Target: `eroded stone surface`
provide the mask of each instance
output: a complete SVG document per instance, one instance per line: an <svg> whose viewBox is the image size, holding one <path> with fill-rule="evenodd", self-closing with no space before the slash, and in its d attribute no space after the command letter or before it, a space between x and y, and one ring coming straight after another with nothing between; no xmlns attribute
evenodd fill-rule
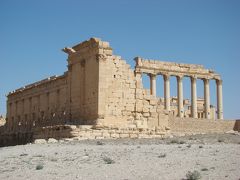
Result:
<svg viewBox="0 0 240 180"><path fill-rule="evenodd" d="M129 64L119 56L114 55L108 42L104 42L97 38L92 38L75 46L62 49L68 56L68 69L62 76L54 76L26 86L9 93L7 97L7 122L4 128L4 133L28 132L32 132L36 135L40 131L49 126L60 132L65 132L75 131L82 127L57 126L66 124L83 125L91 125L95 129L135 129L139 130L144 129L166 132L172 129L190 128L189 124L184 121L176 124L182 127L177 128L173 122L187 118L193 120L204 119L198 123L201 130L208 129L209 122L215 120L215 112L217 109L217 119L223 119L222 104L222 83L220 75L212 70L206 69L201 65L185 64L152 60L147 60L139 57L135 58L136 63L135 70L131 69ZM209 80L215 80L217 88L217 107L210 106L209 84ZM191 101L183 98L183 78L191 78L192 86L192 97ZM156 96L156 75L164 77L164 97L160 98ZM235 122L227 123L223 121L217 121L216 131L233 130ZM170 97L171 84L169 77L175 76L178 83L178 97ZM204 98L197 98L196 89L196 79L202 79L204 82ZM136 137L135 133L127 134L121 133L119 134L115 133L98 136L96 131L91 133L96 133L96 137ZM143 89L142 76L145 72L150 78L150 89ZM93 131L85 126L86 129L80 131ZM214 128L209 130L214 132Z"/></svg>

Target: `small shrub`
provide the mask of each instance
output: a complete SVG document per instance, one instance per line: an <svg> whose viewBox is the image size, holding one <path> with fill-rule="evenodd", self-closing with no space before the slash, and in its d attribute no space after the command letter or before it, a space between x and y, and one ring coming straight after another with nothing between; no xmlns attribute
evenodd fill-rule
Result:
<svg viewBox="0 0 240 180"><path fill-rule="evenodd" d="M185 141L181 141L179 142L177 143L179 144L185 144Z"/></svg>
<svg viewBox="0 0 240 180"><path fill-rule="evenodd" d="M51 158L50 161L55 162L57 162L57 159L55 158Z"/></svg>
<svg viewBox="0 0 240 180"><path fill-rule="evenodd" d="M104 157L103 159L106 164L114 164L115 162L115 161L108 157Z"/></svg>
<svg viewBox="0 0 240 180"><path fill-rule="evenodd" d="M21 154L19 155L21 156L27 156L29 154L23 153Z"/></svg>
<svg viewBox="0 0 240 180"><path fill-rule="evenodd" d="M201 171L208 171L208 169L206 168L202 168Z"/></svg>
<svg viewBox="0 0 240 180"><path fill-rule="evenodd" d="M219 141L220 143L225 141L222 139L218 139L218 143Z"/></svg>
<svg viewBox="0 0 240 180"><path fill-rule="evenodd" d="M178 143L178 140L174 139L170 141L171 144L175 144Z"/></svg>
<svg viewBox="0 0 240 180"><path fill-rule="evenodd" d="M196 171L191 172L189 171L186 175L187 180L198 180L202 177L201 176L199 172L195 170Z"/></svg>
<svg viewBox="0 0 240 180"><path fill-rule="evenodd" d="M196 140L198 139L194 137L190 137L189 140Z"/></svg>
<svg viewBox="0 0 240 180"><path fill-rule="evenodd" d="M161 154L157 157L160 158L165 158L166 157L166 153L162 154Z"/></svg>
<svg viewBox="0 0 240 180"><path fill-rule="evenodd" d="M199 148L203 148L202 144L201 146L200 144Z"/></svg>
<svg viewBox="0 0 240 180"><path fill-rule="evenodd" d="M100 141L97 141L97 145L104 145L104 143Z"/></svg>
<svg viewBox="0 0 240 180"><path fill-rule="evenodd" d="M43 157L45 156L38 154L40 155L35 155L32 157Z"/></svg>
<svg viewBox="0 0 240 180"><path fill-rule="evenodd" d="M40 170L43 169L43 165L42 164L38 164L36 167L36 170Z"/></svg>
<svg viewBox="0 0 240 180"><path fill-rule="evenodd" d="M185 147L191 148L191 144L189 144Z"/></svg>

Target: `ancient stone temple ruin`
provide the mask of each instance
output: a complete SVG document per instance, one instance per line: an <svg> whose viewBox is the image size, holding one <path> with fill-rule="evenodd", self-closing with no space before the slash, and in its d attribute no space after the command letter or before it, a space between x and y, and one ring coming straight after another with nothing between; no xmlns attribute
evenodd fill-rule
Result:
<svg viewBox="0 0 240 180"><path fill-rule="evenodd" d="M62 76L54 76L26 86L9 93L7 97L7 115L5 128L5 132L31 132L37 127L44 127L70 124L79 125L91 125L98 128L105 128L159 129L163 132L168 130L205 131L206 129L217 130L223 130L227 127L232 129L235 122L223 122L222 83L221 76L212 70L206 69L201 65L189 64L183 64L153 60L144 59L140 57L135 57L135 70L131 69L129 64L119 56L114 55L109 43L96 38L92 38L70 48L69 47L62 49L68 56L68 69ZM210 106L209 81L216 81L216 87L217 107ZM183 94L183 78L191 78L191 100L184 99ZM156 97L156 76L162 76L164 80L164 97ZM177 83L177 97L171 97L170 92L170 76L176 77ZM204 98L198 98L196 85L197 79L201 79L204 83ZM147 74L150 79L150 90L143 87L142 74Z"/></svg>

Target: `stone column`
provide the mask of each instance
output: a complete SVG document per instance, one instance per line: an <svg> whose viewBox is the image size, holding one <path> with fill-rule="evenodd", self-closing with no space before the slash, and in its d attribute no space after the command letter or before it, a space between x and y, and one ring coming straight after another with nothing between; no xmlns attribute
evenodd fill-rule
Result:
<svg viewBox="0 0 240 180"><path fill-rule="evenodd" d="M204 106L205 110L205 118L210 119L210 99L209 84L209 79L204 79L204 102L205 108Z"/></svg>
<svg viewBox="0 0 240 180"><path fill-rule="evenodd" d="M170 76L168 75L163 75L164 81L164 97L165 109L169 111L170 111Z"/></svg>
<svg viewBox="0 0 240 180"><path fill-rule="evenodd" d="M217 90L217 118L219 119L223 119L223 110L222 95L222 80L216 80Z"/></svg>
<svg viewBox="0 0 240 180"><path fill-rule="evenodd" d="M198 118L197 111L197 95L196 80L198 80L194 77L191 77L191 114L193 118Z"/></svg>
<svg viewBox="0 0 240 180"><path fill-rule="evenodd" d="M149 74L150 80L150 89L151 95L157 96L156 95L156 75L152 74Z"/></svg>
<svg viewBox="0 0 240 180"><path fill-rule="evenodd" d="M183 77L181 76L177 76L177 81L178 97L178 116L182 118L184 115L183 99L183 88L182 81Z"/></svg>

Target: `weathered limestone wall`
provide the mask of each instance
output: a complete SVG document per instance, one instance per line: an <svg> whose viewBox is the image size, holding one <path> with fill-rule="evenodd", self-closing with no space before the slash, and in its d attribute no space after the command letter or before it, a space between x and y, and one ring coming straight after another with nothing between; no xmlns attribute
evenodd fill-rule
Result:
<svg viewBox="0 0 240 180"><path fill-rule="evenodd" d="M70 117L71 121L82 124L89 124L93 123L93 121L97 119L98 115L98 90L99 68L97 59L96 55L98 54L99 46L99 40L93 38L88 41L83 42L71 48L65 48L64 50L68 55L68 70L69 78L68 76L69 83L68 87L69 99L68 103L69 105Z"/></svg>
<svg viewBox="0 0 240 180"><path fill-rule="evenodd" d="M184 133L189 134L196 133L221 133L231 131L231 130L240 131L240 121L232 120L213 120L203 119L185 118L170 118L169 121L169 126L171 130L172 133Z"/></svg>
<svg viewBox="0 0 240 180"><path fill-rule="evenodd" d="M92 38L70 48L67 47L62 50L68 54L68 71L59 77L53 77L40 81L17 90L8 95L7 110L7 122L6 126L9 134L5 133L6 136L15 137L14 133L33 134L36 136L47 138L52 137L65 137L80 136L100 138L107 137L135 137L138 132L146 132L147 135L159 135L155 132L167 132L170 128L172 131L193 132L219 132L239 128L239 123L216 121L213 120L215 115L215 108L210 106L209 80L215 80L217 92L217 119L223 119L222 92L222 81L219 74L200 65L175 63L151 60L146 60L139 57L135 58L136 65L134 70L120 57L113 54L109 43L96 38ZM186 101L183 96L183 77L187 77L191 79L191 103L189 99L189 108L185 110ZM164 80L164 98L160 98L156 97L156 75L162 75ZM177 81L177 87L178 95L173 102L170 93L170 76L175 76ZM197 99L196 82L197 78L204 81L204 99ZM142 77L143 74L147 74L150 79L150 90L143 88ZM70 128L66 128L65 124L86 125L92 125L96 129L91 129L78 127L74 129ZM183 118L174 118L175 116Z"/></svg>
<svg viewBox="0 0 240 180"><path fill-rule="evenodd" d="M99 115L98 124L103 126L114 127L123 127L152 128L156 128L154 127L165 129L167 126L167 112L163 110L163 105L159 103L159 99L154 96L150 94L149 90L143 89L142 79L141 74L137 74L131 69L129 64L118 56L112 55L112 52L104 52L104 50L100 56L99 54ZM106 42L102 42L106 48L110 48L109 44Z"/></svg>
<svg viewBox="0 0 240 180"><path fill-rule="evenodd" d="M27 86L9 94L7 102L7 124L8 131L12 131L16 132L23 131L30 131L32 127L37 126L52 125L50 124L63 123L67 118L65 116L67 108L66 109L67 95L67 83L66 74L59 77L52 77L33 84Z"/></svg>
<svg viewBox="0 0 240 180"><path fill-rule="evenodd" d="M92 126L84 126L86 125L78 126L70 126L66 125L64 126L59 126L38 128L35 132L33 136L33 139L44 139L53 138L57 139L68 138L76 138L77 140L88 139L103 139L124 138L163 138L165 137L165 133L161 131L155 130L148 130L146 129L142 131L139 131L139 129L92 129Z"/></svg>

